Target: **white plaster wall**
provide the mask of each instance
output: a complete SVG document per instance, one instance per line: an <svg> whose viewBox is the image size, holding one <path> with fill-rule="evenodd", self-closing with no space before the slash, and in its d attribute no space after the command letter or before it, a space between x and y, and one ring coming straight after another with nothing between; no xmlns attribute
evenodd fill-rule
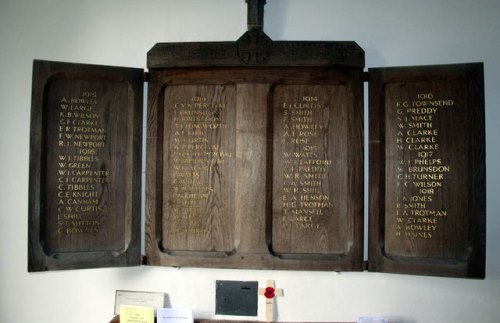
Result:
<svg viewBox="0 0 500 323"><path fill-rule="evenodd" d="M371 273L356 273L226 270L188 268L144 267L65 271L28 274L27 269L27 220L30 111L32 63L33 58L62 61L123 66L146 67L146 52L157 42L236 40L246 29L246 6L243 0L98 0L0 0L0 323L19 322L106 322L112 317L115 290L123 289L167 292L171 306L193 308L197 318L226 318L215 316L215 279L257 280L263 285L267 279L275 279L278 286L284 288L285 296L277 300L280 321L355 321L359 315L383 315L398 323L485 322L500 322L500 144L500 40L500 1L496 0L352 0L348 1L308 0L269 0L265 8L265 30L273 40L354 40L366 51L366 67L474 62L485 62L487 161L487 267L485 281ZM264 320L264 311L260 307L258 319Z"/></svg>

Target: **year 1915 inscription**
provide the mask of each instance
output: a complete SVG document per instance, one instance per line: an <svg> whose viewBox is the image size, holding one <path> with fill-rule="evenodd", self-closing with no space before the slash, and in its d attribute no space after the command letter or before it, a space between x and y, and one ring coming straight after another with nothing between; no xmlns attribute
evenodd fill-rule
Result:
<svg viewBox="0 0 500 323"><path fill-rule="evenodd" d="M117 203L124 200L128 186L124 178L116 175L125 172L128 163L123 161L126 157L127 143L114 144L127 138L126 128L113 126L117 123L127 124L127 114L119 113L121 106L114 97L107 94L113 91L120 94L127 93L127 87L124 83L116 82L103 83L90 81L71 81L63 79L49 82L47 113L47 140L46 153L47 159L45 176L47 217L44 224L47 247L50 252L71 252L93 250L119 250L124 247L125 227L125 220L122 214L126 214L130 207L129 203Z"/></svg>
<svg viewBox="0 0 500 323"><path fill-rule="evenodd" d="M57 156L58 162L58 182L60 183L57 187L58 202L57 217L57 232L60 234L99 233L100 220L88 217L89 213L98 213L103 211L103 206L98 202L103 193L98 190L98 185L107 183L109 173L107 169L100 170L98 166L99 158L97 153L105 147L107 131L101 125L101 116L94 111L97 104L97 93L93 91L83 91L79 97L62 97L60 101L58 141L59 152Z"/></svg>
<svg viewBox="0 0 500 323"><path fill-rule="evenodd" d="M283 129L282 142L286 148L282 152L282 159L285 167L282 169L283 185L281 198L284 211L280 226L287 227L291 226L296 229L319 229L324 221L325 211L333 206L328 192L322 190L323 182L327 177L327 170L332 164L332 160L327 156L322 156L321 147L317 141L326 127L323 123L317 121L318 110L320 111L323 107L317 96L304 96L297 102L283 102L281 107L283 111L282 124Z"/></svg>

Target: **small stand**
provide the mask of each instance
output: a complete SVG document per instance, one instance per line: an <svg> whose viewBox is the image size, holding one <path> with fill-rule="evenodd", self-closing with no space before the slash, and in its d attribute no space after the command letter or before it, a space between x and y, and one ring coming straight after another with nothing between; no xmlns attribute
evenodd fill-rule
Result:
<svg viewBox="0 0 500 323"><path fill-rule="evenodd" d="M261 295L265 296L266 300L266 319L268 322L272 322L274 317L274 298L277 296L283 296L283 290L281 289L276 289L275 286L275 281L273 280L268 280L267 282L267 286L268 287L259 289L259 295Z"/></svg>

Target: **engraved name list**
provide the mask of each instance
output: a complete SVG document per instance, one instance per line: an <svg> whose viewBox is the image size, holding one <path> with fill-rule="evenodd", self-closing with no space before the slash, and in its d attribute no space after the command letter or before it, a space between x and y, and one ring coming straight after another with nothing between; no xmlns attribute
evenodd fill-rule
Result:
<svg viewBox="0 0 500 323"><path fill-rule="evenodd" d="M117 82L102 83L91 81L80 81L70 82L64 79L56 79L49 83L47 111L47 130L45 186L47 216L43 225L48 252L69 252L95 250L106 251L123 249L127 229L124 215L130 216L132 201L125 199L131 184L124 175L132 162L127 160L130 155L126 150L131 141L127 128L115 124L127 124L130 116L122 111L124 103L116 98L128 91L125 83Z"/></svg>
<svg viewBox="0 0 500 323"><path fill-rule="evenodd" d="M97 95L95 91L84 91L80 97L61 98L59 108L59 125L58 138L59 154L57 155L58 179L57 193L58 197L57 220L57 233L67 235L85 233L98 233L100 228L100 219L94 215L104 211L104 206L99 204L103 191L99 188L108 181L109 170L99 168L99 159L97 152L105 147L106 139L106 130L100 126L100 115L94 111L97 104Z"/></svg>
<svg viewBox="0 0 500 323"><path fill-rule="evenodd" d="M164 227L163 244L165 249L208 251L206 250L229 251L234 247L233 237L234 225L234 192L235 108L234 100L235 90L233 86L172 86L167 88L165 98L165 137L168 144L164 152L166 163L163 174L165 183L164 198L166 202L164 217L168 225Z"/></svg>
<svg viewBox="0 0 500 323"><path fill-rule="evenodd" d="M279 254L332 253L343 253L346 249L346 237L348 218L346 210L348 204L347 179L346 172L342 172L347 162L342 153L346 148L347 141L346 136L347 123L346 110L348 95L345 87L330 85L279 85L274 91L274 140L273 203L273 250Z"/></svg>
<svg viewBox="0 0 500 323"><path fill-rule="evenodd" d="M443 84L437 81L434 86L415 84L395 84L388 86L386 142L388 149L386 149L386 204L391 216L386 218L386 235L394 237L389 239L386 248L387 252L397 254L411 250L414 256L423 255L437 257L454 257L454 248L443 248L439 241L443 241L450 231L454 232L458 244L463 234L464 221L460 215L464 210L456 206L458 200L465 200L463 179L457 175L464 171L467 166L466 157L457 150L464 144L461 137L449 129L456 129L465 118L462 98L452 91L454 84Z"/></svg>

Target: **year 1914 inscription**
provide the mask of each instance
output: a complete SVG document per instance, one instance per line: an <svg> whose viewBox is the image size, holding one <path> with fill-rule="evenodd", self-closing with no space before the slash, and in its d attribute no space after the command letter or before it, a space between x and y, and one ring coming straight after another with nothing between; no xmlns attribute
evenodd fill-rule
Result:
<svg viewBox="0 0 500 323"><path fill-rule="evenodd" d="M340 171L347 166L342 154L346 149L347 140L342 134L346 134L346 120L347 92L345 87L325 85L318 86L280 85L274 89L274 125L273 222L273 251L279 254L310 253L344 253L346 249L348 219L345 212L348 199L346 195L347 173Z"/></svg>
<svg viewBox="0 0 500 323"><path fill-rule="evenodd" d="M230 252L234 247L234 193L235 113L235 87L230 85L223 86L213 85L168 86L165 95L165 137L167 145L164 154L166 163L164 167L164 201L166 201L164 216L163 247L167 250L177 250Z"/></svg>

